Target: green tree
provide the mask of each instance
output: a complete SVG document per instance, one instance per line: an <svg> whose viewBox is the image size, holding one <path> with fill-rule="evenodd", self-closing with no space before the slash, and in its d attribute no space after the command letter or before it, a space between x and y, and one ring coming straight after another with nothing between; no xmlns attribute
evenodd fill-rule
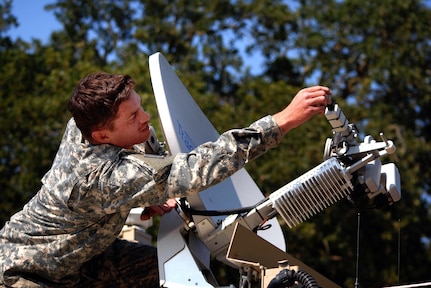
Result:
<svg viewBox="0 0 431 288"><path fill-rule="evenodd" d="M4 49L11 46L12 42L10 38L7 34L8 30L12 27L15 27L17 24L17 20L15 16L11 14L11 10L12 0L3 0L0 4L0 12L1 16L0 21L0 46L3 50Z"/></svg>

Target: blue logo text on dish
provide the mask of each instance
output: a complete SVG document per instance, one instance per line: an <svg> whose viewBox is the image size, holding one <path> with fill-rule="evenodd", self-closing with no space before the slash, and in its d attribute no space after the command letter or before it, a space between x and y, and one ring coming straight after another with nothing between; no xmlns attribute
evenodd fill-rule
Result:
<svg viewBox="0 0 431 288"><path fill-rule="evenodd" d="M186 131L185 131L180 123L180 122L177 121L178 128L178 132L180 137L188 151L190 151L194 149L196 147L189 136L188 135Z"/></svg>

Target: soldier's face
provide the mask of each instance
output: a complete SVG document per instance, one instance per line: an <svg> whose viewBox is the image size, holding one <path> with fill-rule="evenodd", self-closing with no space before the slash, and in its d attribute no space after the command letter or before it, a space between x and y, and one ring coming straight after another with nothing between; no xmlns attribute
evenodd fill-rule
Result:
<svg viewBox="0 0 431 288"><path fill-rule="evenodd" d="M148 140L151 134L149 128L150 115L144 111L141 105L141 98L133 89L130 96L130 97L119 105L118 111L116 117L112 123L112 129L105 130L107 139L103 142L129 149L136 144L142 143Z"/></svg>

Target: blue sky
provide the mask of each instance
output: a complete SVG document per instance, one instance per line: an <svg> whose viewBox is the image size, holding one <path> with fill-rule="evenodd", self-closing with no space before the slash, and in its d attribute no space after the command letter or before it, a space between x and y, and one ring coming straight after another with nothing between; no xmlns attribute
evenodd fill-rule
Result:
<svg viewBox="0 0 431 288"><path fill-rule="evenodd" d="M60 24L56 20L52 12L46 12L43 8L46 4L50 4L54 0L13 0L12 7L12 14L18 19L19 25L17 28L11 29L7 32L15 39L19 37L26 41L30 41L32 38L39 39L44 42L48 40L52 31L57 30L61 28Z"/></svg>

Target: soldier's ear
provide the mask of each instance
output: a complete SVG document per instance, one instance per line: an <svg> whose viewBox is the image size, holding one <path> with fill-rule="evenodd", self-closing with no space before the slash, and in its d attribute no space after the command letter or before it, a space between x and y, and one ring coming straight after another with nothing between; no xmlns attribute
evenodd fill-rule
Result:
<svg viewBox="0 0 431 288"><path fill-rule="evenodd" d="M93 139L96 143L93 144L106 144L110 142L110 134L109 130L105 129L97 129L92 132L91 135Z"/></svg>

